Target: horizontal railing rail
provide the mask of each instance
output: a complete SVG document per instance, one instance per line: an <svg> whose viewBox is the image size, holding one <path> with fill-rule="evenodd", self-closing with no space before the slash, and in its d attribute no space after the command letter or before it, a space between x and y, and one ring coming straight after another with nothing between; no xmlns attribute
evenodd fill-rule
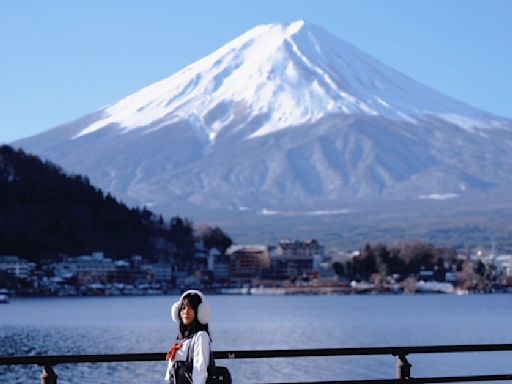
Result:
<svg viewBox="0 0 512 384"><path fill-rule="evenodd" d="M214 351L215 360L250 359L340 356L354 356L389 355L398 357L397 368L397 378L393 379L363 380L350 380L303 382L300 384L346 384L351 383L384 384L401 383L405 380L409 383L440 383L482 381L505 381L512 380L512 374L433 377L423 377L419 378L411 376L411 365L407 360L408 355L415 354L456 353L479 352L500 352L512 351L512 344L470 344L466 345L449 345L389 347L337 348L311 349L276 350L252 350ZM41 384L57 384L57 376L53 370L53 366L61 364L94 363L145 362L164 361L166 353L133 353L131 354L70 355L0 356L0 366L13 365L35 365L44 366L44 371L41 380ZM272 383L276 384L293 384L291 383Z"/></svg>

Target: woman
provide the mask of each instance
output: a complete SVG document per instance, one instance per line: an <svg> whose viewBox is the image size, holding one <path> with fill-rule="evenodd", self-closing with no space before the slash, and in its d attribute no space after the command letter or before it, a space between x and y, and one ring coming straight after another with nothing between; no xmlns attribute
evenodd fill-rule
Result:
<svg viewBox="0 0 512 384"><path fill-rule="evenodd" d="M178 338L167 354L168 366L165 378L166 382L173 384L205 384L208 376L208 368L210 361L210 347L211 339L208 327L208 322L211 315L211 309L202 293L196 290L190 290L185 292L177 302L172 307L171 312L172 318L179 326Z"/></svg>

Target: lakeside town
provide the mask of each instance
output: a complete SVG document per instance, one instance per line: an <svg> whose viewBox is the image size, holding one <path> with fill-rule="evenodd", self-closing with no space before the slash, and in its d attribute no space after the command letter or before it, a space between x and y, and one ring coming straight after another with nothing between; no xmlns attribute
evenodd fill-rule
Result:
<svg viewBox="0 0 512 384"><path fill-rule="evenodd" d="M4 166L0 170L0 189L4 208L0 217L0 298L17 297L102 295L106 296L175 294L189 288L199 288L210 293L229 294L331 294L441 292L446 293L509 292L512 286L512 257L509 244L501 242L496 247L508 252L497 252L494 247L477 247L468 233L460 232L458 244L469 244L463 248L445 248L423 243L367 244L358 249L330 248L314 239L286 239L273 244L236 244L221 228L203 224L195 225L189 220L178 216L166 219L144 207L129 207L118 201L111 195L91 185L86 176L68 175L57 166L14 148L1 146L0 153Z"/></svg>
<svg viewBox="0 0 512 384"><path fill-rule="evenodd" d="M512 254L498 254L480 249L464 253L420 243L404 245L388 248L381 244L374 246L368 244L360 250L354 251L328 250L316 240L307 240L283 240L275 245L231 245L223 253L216 248L207 249L200 241L195 244L195 252L191 257L181 258L176 255L167 259L161 258L157 261L149 261L138 255L123 259L113 259L101 251L75 257L61 255L58 260L42 260L38 263L29 261L14 255L0 255L0 288L5 296L81 296L96 295L105 296L173 294L189 288L200 288L212 293L227 294L340 294L363 293L419 293L432 292L461 294L476 292L512 292Z"/></svg>

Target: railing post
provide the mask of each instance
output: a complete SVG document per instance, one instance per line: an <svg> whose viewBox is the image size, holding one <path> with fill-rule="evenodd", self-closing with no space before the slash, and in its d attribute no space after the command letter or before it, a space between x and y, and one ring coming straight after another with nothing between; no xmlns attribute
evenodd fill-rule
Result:
<svg viewBox="0 0 512 384"><path fill-rule="evenodd" d="M58 377L53 369L51 365L45 365L43 369L43 373L41 374L40 379L41 379L40 384L57 384L57 379Z"/></svg>
<svg viewBox="0 0 512 384"><path fill-rule="evenodd" d="M406 357L406 354L399 354L398 357L399 359L397 363L397 378L406 380L411 378L411 365L408 361Z"/></svg>

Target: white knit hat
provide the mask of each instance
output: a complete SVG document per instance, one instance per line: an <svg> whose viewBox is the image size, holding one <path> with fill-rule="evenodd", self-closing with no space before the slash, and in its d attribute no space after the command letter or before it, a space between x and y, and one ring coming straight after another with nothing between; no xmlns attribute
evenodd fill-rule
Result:
<svg viewBox="0 0 512 384"><path fill-rule="evenodd" d="M196 290L189 290L184 292L178 301L174 303L171 309L171 316L174 321L179 324L180 320L179 314L181 309L182 302L185 296L189 294L195 294L199 296L202 301L199 305L197 309L196 317L199 322L203 324L207 324L211 316L212 312L210 305L207 302L204 295L200 291Z"/></svg>

